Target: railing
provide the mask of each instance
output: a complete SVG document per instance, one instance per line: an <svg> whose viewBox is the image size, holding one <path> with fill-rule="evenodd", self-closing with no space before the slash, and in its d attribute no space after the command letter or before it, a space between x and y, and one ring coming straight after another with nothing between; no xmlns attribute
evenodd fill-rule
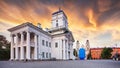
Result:
<svg viewBox="0 0 120 68"><path fill-rule="evenodd" d="M34 46L35 44L35 42L30 42L30 45ZM27 44L26 40L25 42L24 40L23 45ZM13 43L13 46L17 45L15 44L17 43ZM20 41L18 44L19 45L21 45Z"/></svg>

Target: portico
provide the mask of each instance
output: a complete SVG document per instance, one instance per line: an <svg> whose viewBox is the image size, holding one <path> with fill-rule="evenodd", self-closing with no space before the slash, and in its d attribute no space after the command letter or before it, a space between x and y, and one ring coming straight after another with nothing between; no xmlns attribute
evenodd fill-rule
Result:
<svg viewBox="0 0 120 68"><path fill-rule="evenodd" d="M32 59L37 60L37 41L38 35L35 34L35 33L28 31L22 31L24 32L19 32L15 34L11 34L11 60L26 60L24 59L31 60Z"/></svg>

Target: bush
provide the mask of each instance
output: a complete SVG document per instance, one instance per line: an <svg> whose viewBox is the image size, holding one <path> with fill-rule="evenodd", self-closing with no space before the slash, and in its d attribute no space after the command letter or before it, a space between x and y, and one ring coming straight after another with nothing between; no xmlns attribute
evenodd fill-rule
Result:
<svg viewBox="0 0 120 68"><path fill-rule="evenodd" d="M10 50L8 49L0 49L0 60L9 60L10 56Z"/></svg>

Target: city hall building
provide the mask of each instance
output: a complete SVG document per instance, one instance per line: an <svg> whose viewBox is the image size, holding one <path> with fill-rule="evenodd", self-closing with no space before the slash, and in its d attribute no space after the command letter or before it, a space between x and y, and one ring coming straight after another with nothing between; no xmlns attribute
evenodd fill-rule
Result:
<svg viewBox="0 0 120 68"><path fill-rule="evenodd" d="M73 46L74 38L71 31L68 28L68 24L67 17L64 12L63 10L59 9L58 11L53 13L52 16L52 27L50 28L46 28L48 29L44 30L41 28L41 24L39 22L37 26L36 26L31 23L27 22L14 27L7 30L11 32L11 54L10 59L13 60L44 60L54 58L62 60L66 60L74 58L73 57Z"/></svg>

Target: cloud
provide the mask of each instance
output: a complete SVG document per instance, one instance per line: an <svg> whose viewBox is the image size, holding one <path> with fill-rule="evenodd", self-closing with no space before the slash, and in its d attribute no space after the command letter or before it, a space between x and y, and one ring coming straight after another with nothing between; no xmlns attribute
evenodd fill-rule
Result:
<svg viewBox="0 0 120 68"><path fill-rule="evenodd" d="M92 1L86 0L33 0L1 0L0 3L0 22L2 22L0 25L1 26L2 26L1 29L8 29L8 28L13 26L13 25L17 25L28 21L31 22L36 25L39 21L41 23L43 28L49 27L48 28L52 27L51 26L51 22L52 16L51 14L59 9L59 7L61 7L67 15L70 29L72 31L75 38L77 40L83 41L83 42L88 39L91 41L91 45L96 46L97 44L104 45L105 45L106 42L108 46L109 41L108 38L111 41L115 39L119 40L119 35L120 29L119 31L120 23L119 25L120 19L120 1L118 0L90 0ZM4 26L1 25L5 24ZM106 39L103 41L101 40ZM1 31L4 32L4 31L5 30ZM10 25L11 23L12 25ZM116 32L117 30L117 34ZM110 35L112 36L109 36ZM115 44L115 41L114 42ZM104 44L101 44L102 43Z"/></svg>

